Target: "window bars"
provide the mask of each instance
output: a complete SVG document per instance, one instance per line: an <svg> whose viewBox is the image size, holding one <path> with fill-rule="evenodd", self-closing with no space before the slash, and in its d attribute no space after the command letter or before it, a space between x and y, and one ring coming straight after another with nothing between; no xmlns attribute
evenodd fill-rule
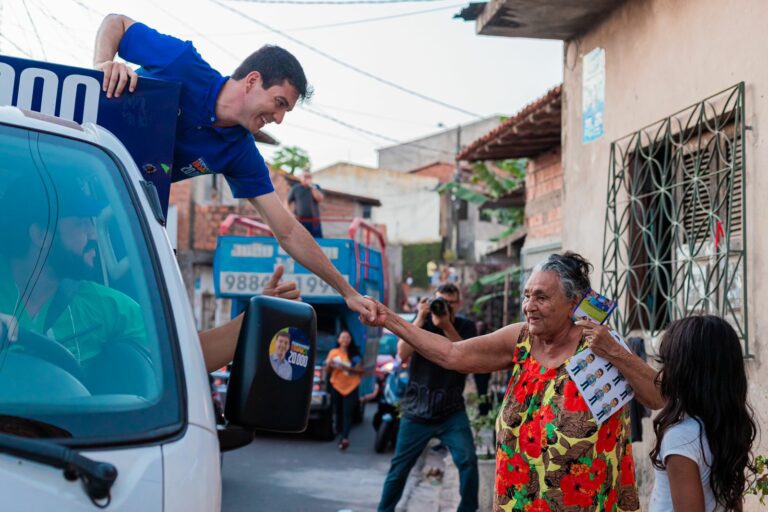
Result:
<svg viewBox="0 0 768 512"><path fill-rule="evenodd" d="M744 83L728 89L612 143L604 236L601 289L607 294L618 299L619 305L611 320L615 328L626 337L633 330L639 330L646 336L657 336L670 321L698 313L716 314L727 319L743 340L745 356L749 356L746 289L746 232L744 166Z"/></svg>

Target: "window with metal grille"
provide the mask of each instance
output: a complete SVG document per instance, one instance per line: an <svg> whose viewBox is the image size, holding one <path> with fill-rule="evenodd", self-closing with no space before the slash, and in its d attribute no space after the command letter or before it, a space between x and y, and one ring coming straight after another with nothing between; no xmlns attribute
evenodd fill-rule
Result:
<svg viewBox="0 0 768 512"><path fill-rule="evenodd" d="M625 335L637 330L654 337L672 320L699 313L716 314L728 319L744 342L745 354L749 355L747 328L744 191L744 87L741 83L612 143L602 266L602 290L620 301L612 320L616 328Z"/></svg>

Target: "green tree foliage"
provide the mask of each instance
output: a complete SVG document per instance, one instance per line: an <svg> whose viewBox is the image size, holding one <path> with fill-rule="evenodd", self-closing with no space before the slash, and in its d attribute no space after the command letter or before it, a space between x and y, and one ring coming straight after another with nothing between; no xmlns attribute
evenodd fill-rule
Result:
<svg viewBox="0 0 768 512"><path fill-rule="evenodd" d="M450 182L441 185L438 190L441 193L450 193L462 200L475 204L482 205L488 202L497 200L511 193L523 185L525 178L526 159L508 159L494 162L490 165L483 162L473 163L470 183L476 186L472 187L464 183ZM524 223L524 209L520 207L507 207L505 208L482 208L480 212L482 218L495 220L501 224L506 225L507 229L499 236L502 238L510 234Z"/></svg>
<svg viewBox="0 0 768 512"><path fill-rule="evenodd" d="M274 153L272 161L272 166L283 170L293 175L298 170L309 169L311 162L308 153L304 150L296 146L284 146Z"/></svg>

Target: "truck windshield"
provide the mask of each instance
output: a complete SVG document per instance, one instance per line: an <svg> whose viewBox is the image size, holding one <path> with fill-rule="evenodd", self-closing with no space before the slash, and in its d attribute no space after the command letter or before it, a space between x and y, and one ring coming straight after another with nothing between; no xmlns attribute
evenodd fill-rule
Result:
<svg viewBox="0 0 768 512"><path fill-rule="evenodd" d="M0 432L30 437L62 438L63 443L96 445L144 439L174 432L182 422L180 403L166 305L158 291L161 287L153 257L123 173L113 157L95 145L55 135L0 124L0 339Z"/></svg>

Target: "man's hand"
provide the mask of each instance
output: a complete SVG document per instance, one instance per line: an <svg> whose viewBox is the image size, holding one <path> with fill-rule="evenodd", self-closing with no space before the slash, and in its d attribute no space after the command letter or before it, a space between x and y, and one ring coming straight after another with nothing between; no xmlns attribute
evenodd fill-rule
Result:
<svg viewBox="0 0 768 512"><path fill-rule="evenodd" d="M346 305L353 311L359 314L362 320L369 325L373 325L377 318L378 310L377 305L378 303L369 297L365 297L357 293L346 298Z"/></svg>
<svg viewBox="0 0 768 512"><path fill-rule="evenodd" d="M263 295L292 300L298 300L300 297L300 293L295 282L291 281L280 283L282 277L284 273L284 266L280 264L276 266L276 267L270 279L262 291Z"/></svg>
<svg viewBox="0 0 768 512"><path fill-rule="evenodd" d="M97 64L95 68L104 72L104 78L102 86L103 91L106 92L107 98L119 97L125 89L127 83L129 92L134 92L138 80L138 76L134 70L124 63L113 61L106 61Z"/></svg>
<svg viewBox="0 0 768 512"><path fill-rule="evenodd" d="M446 315L437 315L431 312L431 320L434 325L444 331L448 330L448 326L452 325L452 318L450 313L446 312Z"/></svg>
<svg viewBox="0 0 768 512"><path fill-rule="evenodd" d="M371 316L360 314L360 321L365 325L375 327L383 327L389 315L394 313L381 303L372 299L367 299L373 302L375 309L373 315Z"/></svg>

